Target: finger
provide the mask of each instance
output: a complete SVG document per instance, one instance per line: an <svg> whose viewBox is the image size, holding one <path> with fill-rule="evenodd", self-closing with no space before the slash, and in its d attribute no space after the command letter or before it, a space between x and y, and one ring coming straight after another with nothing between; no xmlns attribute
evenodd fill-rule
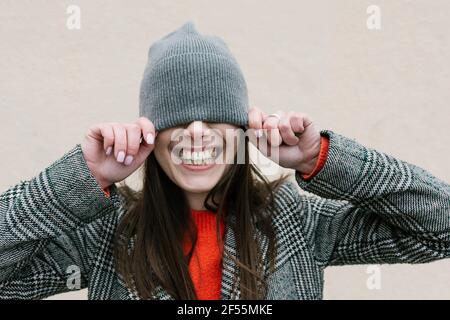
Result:
<svg viewBox="0 0 450 320"><path fill-rule="evenodd" d="M126 156L124 162L125 165L130 165L133 161L139 150L140 144L140 140L142 132L141 133L141 128L138 124L134 123L130 124L125 125L127 140L127 145Z"/></svg>
<svg viewBox="0 0 450 320"><path fill-rule="evenodd" d="M127 135L125 127L121 124L117 123L115 123L111 126L113 127L114 137L114 154L116 158L119 163L123 163L124 162L127 149Z"/></svg>
<svg viewBox="0 0 450 320"><path fill-rule="evenodd" d="M303 114L299 113L294 113L290 120L291 127L295 134L298 136L304 132L305 128L304 122L304 118Z"/></svg>
<svg viewBox="0 0 450 320"><path fill-rule="evenodd" d="M291 119L293 115L293 113L288 113L284 115L282 115L280 120L278 126L283 142L288 145L294 145L298 144L299 140L295 135L295 134L291 126Z"/></svg>
<svg viewBox="0 0 450 320"><path fill-rule="evenodd" d="M154 141L156 137L157 133L155 129L154 124L146 117L141 117L136 120L137 124L141 127L143 136L147 144L154 144Z"/></svg>
<svg viewBox="0 0 450 320"><path fill-rule="evenodd" d="M103 143L103 147L106 154L109 155L107 152L108 149L112 144L111 140L114 140L114 135L109 132L107 124L96 124L88 128L87 132L87 136L88 136L100 142L101 143ZM112 149L111 147L110 151L110 153Z"/></svg>
<svg viewBox="0 0 450 320"><path fill-rule="evenodd" d="M309 116L309 115L302 113L299 114L301 115L303 119L303 123L304 129L305 129L313 123L313 122Z"/></svg>
<svg viewBox="0 0 450 320"><path fill-rule="evenodd" d="M277 146L281 145L282 141L282 138L279 131L278 126L279 121L277 117L273 116L267 116L266 119L263 124L263 128L267 130L265 133L267 137L268 142L273 146L277 147Z"/></svg>
<svg viewBox="0 0 450 320"><path fill-rule="evenodd" d="M114 134L112 126L108 124L105 124L100 126L101 136L102 134L103 140L103 144L106 155L109 156L112 152L112 151L114 144Z"/></svg>
<svg viewBox="0 0 450 320"><path fill-rule="evenodd" d="M261 129L262 129L263 121L263 114L261 110L255 107L252 107L249 111L248 115L249 119L249 128L256 130L254 132L256 137L259 138L261 137L263 133Z"/></svg>

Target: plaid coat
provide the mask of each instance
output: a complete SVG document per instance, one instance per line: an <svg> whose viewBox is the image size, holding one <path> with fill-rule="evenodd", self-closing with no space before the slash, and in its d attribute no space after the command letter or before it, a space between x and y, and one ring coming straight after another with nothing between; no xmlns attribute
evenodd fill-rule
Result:
<svg viewBox="0 0 450 320"><path fill-rule="evenodd" d="M322 299L324 267L333 265L385 263L422 263L450 257L450 186L419 167L362 145L355 141L328 130L322 130L330 139L328 159L320 172L308 183L296 172L295 182L286 182L277 193L273 223L278 243L275 273L267 277L269 287L267 299ZM23 180L0 195L0 298L37 299L78 288L75 279L80 279L79 288L88 288L89 299L133 299L138 297L127 288L115 271L112 254L112 242L116 227L124 210L124 199L114 184L111 188L111 198L106 198L88 169L79 144L28 182ZM224 256L221 295L222 299L239 299L240 293L232 284L237 271L233 261ZM237 254L232 228L227 228L224 247L232 256ZM154 299L169 299L173 298L160 286L154 293ZM265 239L260 237L262 249L267 248ZM308 193L299 193L298 186Z"/></svg>

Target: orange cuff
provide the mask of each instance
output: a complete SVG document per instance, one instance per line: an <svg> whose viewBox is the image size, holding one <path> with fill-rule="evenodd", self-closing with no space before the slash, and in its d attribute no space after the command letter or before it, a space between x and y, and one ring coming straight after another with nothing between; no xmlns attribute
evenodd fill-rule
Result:
<svg viewBox="0 0 450 320"><path fill-rule="evenodd" d="M104 192L105 196L109 198L110 196L110 194L109 187L107 187L101 190Z"/></svg>
<svg viewBox="0 0 450 320"><path fill-rule="evenodd" d="M301 175L303 179L308 180L314 177L323 167L325 165L328 154L329 146L329 138L325 136L321 136L320 147L319 156L315 166L313 170L310 174L303 174Z"/></svg>

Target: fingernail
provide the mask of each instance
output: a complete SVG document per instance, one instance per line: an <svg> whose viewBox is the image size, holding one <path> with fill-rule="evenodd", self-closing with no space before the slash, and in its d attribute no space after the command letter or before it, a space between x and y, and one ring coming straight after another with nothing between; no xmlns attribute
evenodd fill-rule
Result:
<svg viewBox="0 0 450 320"><path fill-rule="evenodd" d="M125 158L125 160L124 164L127 165L127 166L131 164L133 160L133 156L129 155Z"/></svg>
<svg viewBox="0 0 450 320"><path fill-rule="evenodd" d="M106 155L109 156L110 155L112 151L112 147L111 146L107 148Z"/></svg>
<svg viewBox="0 0 450 320"><path fill-rule="evenodd" d="M262 137L263 133L261 129L259 129L255 131L255 134L257 138L258 138Z"/></svg>
<svg viewBox="0 0 450 320"><path fill-rule="evenodd" d="M149 133L146 138L147 143L149 144L153 144L154 142L154 136L150 133Z"/></svg>
<svg viewBox="0 0 450 320"><path fill-rule="evenodd" d="M118 154L117 159L118 162L122 163L124 161L125 155L124 151L120 151Z"/></svg>

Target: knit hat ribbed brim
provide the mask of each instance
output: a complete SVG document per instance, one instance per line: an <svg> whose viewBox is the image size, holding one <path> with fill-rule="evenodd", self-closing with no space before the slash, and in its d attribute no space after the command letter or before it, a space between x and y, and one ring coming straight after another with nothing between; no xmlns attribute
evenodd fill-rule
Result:
<svg viewBox="0 0 450 320"><path fill-rule="evenodd" d="M148 62L144 72L140 90L140 115L149 118L154 124L157 131L198 120L213 122L229 123L244 127L248 122L248 96L246 83L240 68L224 41L218 37L199 34L193 23L189 21L177 30L165 36L150 47L148 55Z"/></svg>

